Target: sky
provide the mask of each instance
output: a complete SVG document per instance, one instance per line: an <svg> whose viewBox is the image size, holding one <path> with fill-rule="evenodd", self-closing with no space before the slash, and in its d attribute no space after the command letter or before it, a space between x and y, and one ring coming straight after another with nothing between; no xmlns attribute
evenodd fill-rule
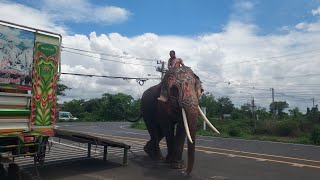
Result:
<svg viewBox="0 0 320 180"><path fill-rule="evenodd" d="M168 60L170 50L174 49L178 57L182 58L187 66L191 67L202 80L205 91L213 93L216 97L229 96L237 107L248 102L253 96L257 105L268 108L271 101L271 88L275 89L275 101L287 101L291 108L299 107L303 112L308 107L312 107L312 98L316 99L314 104L320 104L320 84L319 80L320 72L320 44L320 0L215 0L187 0L138 0L134 1L112 0L20 0L13 1L0 0L0 19L24 25L60 33L63 37L62 65L62 72L139 77L150 77L157 78L160 74L156 70L157 60ZM72 88L65 97L60 98L61 102L79 98L87 99L99 97L104 93L127 93L136 98L141 97L143 91L159 82L159 80L148 80L142 87L132 80L81 77L61 75L62 82ZM70 49L67 47L85 50L81 52ZM148 59L135 59L140 57Z"/></svg>

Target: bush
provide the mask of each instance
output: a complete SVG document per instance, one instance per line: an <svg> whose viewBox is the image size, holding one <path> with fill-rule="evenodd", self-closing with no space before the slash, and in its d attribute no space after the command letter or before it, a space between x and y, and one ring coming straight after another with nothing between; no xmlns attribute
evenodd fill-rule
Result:
<svg viewBox="0 0 320 180"><path fill-rule="evenodd" d="M257 121L257 126L255 130L254 131L255 134L265 135L269 135L274 134L276 130L275 131L276 127L276 121L270 120L266 120L262 121Z"/></svg>
<svg viewBox="0 0 320 180"><path fill-rule="evenodd" d="M315 126L312 131L311 134L310 139L313 144L315 144L319 145L320 143L320 126Z"/></svg>
<svg viewBox="0 0 320 180"><path fill-rule="evenodd" d="M241 136L241 129L239 127L235 126L231 126L228 132L229 135L233 137L237 137Z"/></svg>
<svg viewBox="0 0 320 180"><path fill-rule="evenodd" d="M282 120L277 123L276 134L282 136L298 136L300 132L299 125L299 123L297 121L293 120Z"/></svg>

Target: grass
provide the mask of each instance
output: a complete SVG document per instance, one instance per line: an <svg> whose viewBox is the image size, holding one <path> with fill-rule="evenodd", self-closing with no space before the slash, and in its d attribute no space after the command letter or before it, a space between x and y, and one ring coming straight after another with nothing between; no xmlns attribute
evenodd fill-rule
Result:
<svg viewBox="0 0 320 180"><path fill-rule="evenodd" d="M308 139L310 138L306 136L298 137L285 137L281 136L265 135L258 135L246 134L242 134L238 136L235 137L230 135L226 133L217 134L211 131L209 131L199 130L198 132L197 130L197 135L206 136L221 137L228 138L232 138L250 140L268 141L279 142L290 143L309 144L314 144Z"/></svg>
<svg viewBox="0 0 320 180"><path fill-rule="evenodd" d="M312 143L307 136L297 137L286 137L267 135L255 135L244 133L239 134L239 136L231 136L227 133L229 132L221 132L221 134L214 133L213 131L209 130L198 130L196 135L207 136L215 137L232 138L250 140L269 141L278 142L291 143L308 144L312 144ZM143 130L146 130L146 127L144 122L143 121L139 121L132 124L131 127L132 128Z"/></svg>
<svg viewBox="0 0 320 180"><path fill-rule="evenodd" d="M132 123L131 128L132 128L143 130L147 130L146 126L144 122L145 121L138 121L134 123Z"/></svg>

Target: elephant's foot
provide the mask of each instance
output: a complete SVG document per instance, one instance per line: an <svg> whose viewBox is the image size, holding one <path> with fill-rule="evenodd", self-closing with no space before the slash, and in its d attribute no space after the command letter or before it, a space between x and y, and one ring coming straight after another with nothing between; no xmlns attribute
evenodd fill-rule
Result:
<svg viewBox="0 0 320 180"><path fill-rule="evenodd" d="M175 162L171 162L171 167L174 169L180 169L184 168L184 162L182 161L173 161Z"/></svg>
<svg viewBox="0 0 320 180"><path fill-rule="evenodd" d="M160 148L158 152L156 152L152 149L154 148L149 148L151 147L147 145L145 146L144 147L144 151L152 158L150 159L157 160L163 160L164 158L161 153L160 150Z"/></svg>
<svg viewBox="0 0 320 180"><path fill-rule="evenodd" d="M167 156L165 159L165 163L172 163L173 162L172 158L171 158Z"/></svg>
<svg viewBox="0 0 320 180"><path fill-rule="evenodd" d="M159 152L156 157L157 157L157 160L164 160L165 159L162 154L163 153Z"/></svg>
<svg viewBox="0 0 320 180"><path fill-rule="evenodd" d="M165 159L162 154L160 148L159 148L155 154L153 159L158 160L164 160Z"/></svg>

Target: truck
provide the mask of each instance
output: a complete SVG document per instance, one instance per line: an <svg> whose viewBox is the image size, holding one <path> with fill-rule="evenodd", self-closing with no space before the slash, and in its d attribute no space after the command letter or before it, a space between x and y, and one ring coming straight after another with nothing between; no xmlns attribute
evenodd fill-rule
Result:
<svg viewBox="0 0 320 180"><path fill-rule="evenodd" d="M88 144L88 157L90 157L91 145L104 146L104 160L106 160L107 146L118 147L124 149L124 157L123 164L127 164L127 152L131 147L121 142L115 142L88 132L78 132L55 128L55 124L58 117L57 98L57 82L61 72L61 47L62 37L60 34L14 23L0 20L0 179L8 178L15 179L19 176L19 167L14 161L15 158L34 157L34 168L37 176L37 164L43 165L48 144L48 139L53 136L79 142ZM75 119L71 114L66 112L69 119Z"/></svg>

